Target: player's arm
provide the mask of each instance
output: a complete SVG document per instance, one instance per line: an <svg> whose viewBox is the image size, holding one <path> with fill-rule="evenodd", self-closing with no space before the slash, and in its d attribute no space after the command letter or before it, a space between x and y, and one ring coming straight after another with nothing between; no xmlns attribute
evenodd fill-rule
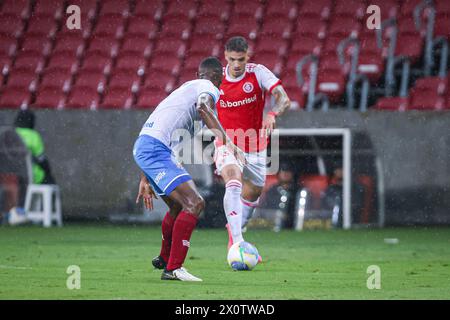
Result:
<svg viewBox="0 0 450 320"><path fill-rule="evenodd" d="M141 172L141 179L140 179L138 195L136 200L136 204L137 204L142 196L145 207L149 210L153 210L153 198L157 199L157 197L155 193L151 187L145 175Z"/></svg>
<svg viewBox="0 0 450 320"><path fill-rule="evenodd" d="M244 164L246 164L245 154L237 147L227 135L213 111L215 104L211 94L203 93L199 95L197 102L197 110L203 121L208 128L213 132L216 137L222 141L222 143L227 145L240 161Z"/></svg>
<svg viewBox="0 0 450 320"><path fill-rule="evenodd" d="M263 123L263 133L267 136L275 129L276 121L276 117L282 115L286 110L290 108L291 103L290 100L281 84L272 89L272 94L276 100L272 109L266 116Z"/></svg>

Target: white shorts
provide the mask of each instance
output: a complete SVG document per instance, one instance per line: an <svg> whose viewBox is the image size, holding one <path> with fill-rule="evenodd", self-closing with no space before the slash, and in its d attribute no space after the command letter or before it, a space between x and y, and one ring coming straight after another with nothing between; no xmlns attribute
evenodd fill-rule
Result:
<svg viewBox="0 0 450 320"><path fill-rule="evenodd" d="M243 166L229 150L226 146L227 145L223 145L219 147L216 146L215 150L214 159L216 167L215 174L221 175L221 172L224 167L231 164L237 165L240 169L242 173L244 179L250 181L254 185L259 187L263 187L265 183L266 176L267 158L267 150L265 149L261 151L253 153L245 153L248 162L246 166Z"/></svg>

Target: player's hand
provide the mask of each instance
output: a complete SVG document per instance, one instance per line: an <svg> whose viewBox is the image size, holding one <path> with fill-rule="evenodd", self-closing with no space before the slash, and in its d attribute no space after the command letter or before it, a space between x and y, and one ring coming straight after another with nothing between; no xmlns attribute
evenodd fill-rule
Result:
<svg viewBox="0 0 450 320"><path fill-rule="evenodd" d="M152 188L151 188L149 183L146 178L142 177L140 181L139 186L139 190L138 195L136 200L136 204L139 203L141 196L143 199L144 205L146 209L151 210L153 209L153 198L157 199L157 196Z"/></svg>
<svg viewBox="0 0 450 320"><path fill-rule="evenodd" d="M263 137L267 137L272 134L273 130L275 129L276 121L275 116L272 114L267 114L263 122L263 124L261 132L261 136Z"/></svg>

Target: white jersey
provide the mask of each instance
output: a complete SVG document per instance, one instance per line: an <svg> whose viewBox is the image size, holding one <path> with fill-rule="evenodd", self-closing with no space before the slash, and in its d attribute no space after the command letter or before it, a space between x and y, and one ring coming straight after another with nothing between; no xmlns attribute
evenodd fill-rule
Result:
<svg viewBox="0 0 450 320"><path fill-rule="evenodd" d="M213 85L211 81L203 79L197 79L185 83L174 91L159 104L146 121L139 135L149 135L159 140L167 146L172 149L179 143L179 133L175 131L183 129L188 131L193 138L197 127L199 130L202 126L195 125L196 121L201 124L201 119L196 109L197 100L199 95L203 93L207 93L211 95L216 105L219 99L219 90Z"/></svg>

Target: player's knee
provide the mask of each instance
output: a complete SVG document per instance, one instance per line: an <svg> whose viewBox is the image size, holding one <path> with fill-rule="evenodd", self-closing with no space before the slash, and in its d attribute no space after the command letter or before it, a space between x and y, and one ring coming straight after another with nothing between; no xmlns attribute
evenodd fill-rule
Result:
<svg viewBox="0 0 450 320"><path fill-rule="evenodd" d="M242 174L238 166L234 165L229 165L222 169L222 176L224 179L225 183L231 180L237 180L241 182L242 182Z"/></svg>
<svg viewBox="0 0 450 320"><path fill-rule="evenodd" d="M183 207L184 207L184 210L192 213L193 214L198 216L202 212L205 207L205 203L204 199L201 196L197 195L199 196L195 196L187 200Z"/></svg>

